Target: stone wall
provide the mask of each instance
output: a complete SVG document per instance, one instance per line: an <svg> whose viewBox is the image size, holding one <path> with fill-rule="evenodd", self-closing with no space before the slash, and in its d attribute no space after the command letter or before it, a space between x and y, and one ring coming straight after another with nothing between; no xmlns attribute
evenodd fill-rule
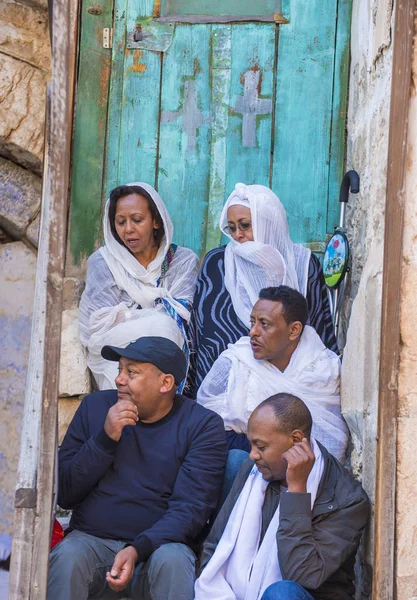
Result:
<svg viewBox="0 0 417 600"><path fill-rule="evenodd" d="M41 178L46 84L49 78L50 56L46 0L25 2L4 0L0 4L0 287L1 291L0 308L1 332L0 357L0 533L12 533L14 492L20 445L20 438L29 350L36 267L36 252L38 240L41 191Z"/></svg>
<svg viewBox="0 0 417 600"><path fill-rule="evenodd" d="M13 521L13 507L17 462L20 443L20 435L23 412L23 404L30 339L32 307L34 294L36 259L35 255L23 242L11 242L0 246L0 289L2 290L0 308L0 323L2 352L0 354L0 465L0 532L10 534Z"/></svg>
<svg viewBox="0 0 417 600"><path fill-rule="evenodd" d="M346 170L353 168L361 175L361 191L357 196L350 196L347 212L347 225L352 253L352 267L343 310L343 320L340 341L344 349L342 372L342 409L352 434L351 466L355 475L361 480L373 503L375 484L376 445L382 281L384 222L392 58L391 27L392 4L390 0L353 0L351 43L351 61L347 134L347 149ZM368 598L373 546L372 541L373 522L371 523L363 548L365 562L362 572L362 591L358 593L358 598Z"/></svg>
<svg viewBox="0 0 417 600"><path fill-rule="evenodd" d="M44 1L39 4L5 0L0 6L0 153L21 165L40 174L42 159L46 84L49 79L50 65L50 49L47 13Z"/></svg>
<svg viewBox="0 0 417 600"><path fill-rule="evenodd" d="M397 497L396 548L396 571L397 599L402 600L414 600L417 596L417 513L415 509L415 503L417 496L417 462L414 455L414 442L417 426L417 252L417 238L417 34L415 34L412 69L412 82L410 100L408 130L407 167L406 178L403 253L401 297L401 322L400 326L401 342L398 399L397 460L397 478L396 493ZM415 32L417 31L417 3L415 13Z"/></svg>

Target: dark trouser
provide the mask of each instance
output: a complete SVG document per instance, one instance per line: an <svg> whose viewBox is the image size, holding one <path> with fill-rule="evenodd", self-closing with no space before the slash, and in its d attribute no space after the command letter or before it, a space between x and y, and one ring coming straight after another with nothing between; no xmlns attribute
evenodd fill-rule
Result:
<svg viewBox="0 0 417 600"><path fill-rule="evenodd" d="M234 480L236 476L239 471L242 464L250 455L245 451L237 449L233 449L228 451L228 457L224 475L223 483L219 501L218 506L217 512L218 512L226 499L232 487Z"/></svg>
<svg viewBox="0 0 417 600"><path fill-rule="evenodd" d="M226 437L229 450L235 449L239 450L243 450L250 453L251 447L247 437L243 432L239 434L231 430L226 432Z"/></svg>
<svg viewBox="0 0 417 600"><path fill-rule="evenodd" d="M296 583L291 581L281 581L271 585L267 588L262 596L261 600L315 600L303 587Z"/></svg>
<svg viewBox="0 0 417 600"><path fill-rule="evenodd" d="M122 592L114 592L107 586L106 573L111 570L115 555L125 546L124 542L100 538L74 530L52 549L50 558L47 600L113 600L127 598L138 600L194 600L195 563L196 557L190 548L184 544L172 543L163 545L153 553L147 562L138 564L131 582Z"/></svg>

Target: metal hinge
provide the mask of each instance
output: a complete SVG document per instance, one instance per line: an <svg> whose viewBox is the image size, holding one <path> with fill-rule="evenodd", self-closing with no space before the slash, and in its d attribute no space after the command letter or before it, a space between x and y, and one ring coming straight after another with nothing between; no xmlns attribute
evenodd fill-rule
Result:
<svg viewBox="0 0 417 600"><path fill-rule="evenodd" d="M104 28L103 31L103 48L112 48L113 32L113 28Z"/></svg>
<svg viewBox="0 0 417 600"><path fill-rule="evenodd" d="M274 15L274 22L278 24L288 24L291 22L281 13L277 13L275 14Z"/></svg>

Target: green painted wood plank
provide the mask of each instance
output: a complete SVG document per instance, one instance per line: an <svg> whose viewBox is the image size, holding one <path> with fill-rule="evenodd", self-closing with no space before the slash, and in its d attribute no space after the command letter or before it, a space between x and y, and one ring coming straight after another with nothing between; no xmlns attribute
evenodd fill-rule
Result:
<svg viewBox="0 0 417 600"><path fill-rule="evenodd" d="M286 19L290 21L291 19L291 4L292 0L282 0L282 7L281 5L282 14Z"/></svg>
<svg viewBox="0 0 417 600"><path fill-rule="evenodd" d="M227 3L223 0L162 0L161 5L161 15L177 14L178 15L254 15L272 15L281 11L281 0L256 0L256 3L252 0L227 0Z"/></svg>
<svg viewBox="0 0 417 600"><path fill-rule="evenodd" d="M133 181L143 181L155 186L158 145L159 113L159 100L162 54L144 50L131 50L125 49L125 58L122 107L122 125L120 134L119 153L118 184Z"/></svg>
<svg viewBox="0 0 417 600"><path fill-rule="evenodd" d="M335 226L339 224L340 207L339 200L339 191L345 168L345 141L349 70L349 58L352 0L338 0L338 7L335 61L333 95L332 124L330 146L329 191L328 196L327 227L327 232L332 233Z"/></svg>
<svg viewBox="0 0 417 600"><path fill-rule="evenodd" d="M269 185L273 103L273 76L275 41L275 24L247 24L232 25L231 102L229 113L229 127L227 137L226 188L226 197L238 181L243 183Z"/></svg>
<svg viewBox="0 0 417 600"><path fill-rule="evenodd" d="M148 17L152 17L154 10L154 4L157 4L156 0L135 0L126 0L127 6L127 34L135 31L137 22Z"/></svg>
<svg viewBox="0 0 417 600"><path fill-rule="evenodd" d="M127 48L128 33L135 30L135 24L138 19L152 14L153 4L145 0L125 0L125 8L121 1L118 28L115 28L113 40L114 56L114 77L112 77L109 117L108 153L106 186L107 192L116 186L131 181L144 181L155 186L155 178L158 147L159 96L162 53Z"/></svg>
<svg viewBox="0 0 417 600"><path fill-rule="evenodd" d="M275 140L272 181L274 190L286 207L292 239L297 242L310 242L324 240L326 233L327 203L329 168L329 144L332 103L333 76L336 17L336 3L332 0L292 0L291 5L291 23L280 26L276 101Z"/></svg>
<svg viewBox="0 0 417 600"><path fill-rule="evenodd" d="M227 192L226 187L226 157L228 122L230 99L231 71L231 25L213 25L211 33L211 86L212 122L210 168L209 201L206 223L206 235L204 251L206 252L220 244L221 235L218 225L221 212Z"/></svg>
<svg viewBox="0 0 417 600"><path fill-rule="evenodd" d="M174 225L176 243L187 246L200 254L203 244L209 182L211 100L209 71L210 25L197 25L191 26L178 24L175 31L173 43L164 55L162 81L160 134L159 149L158 189L170 212Z"/></svg>
<svg viewBox="0 0 417 600"><path fill-rule="evenodd" d="M112 25L113 0L105 0L101 1L102 11L99 15L95 9L90 14L89 9L97 3L93 0L86 0L82 3L81 14L81 30L79 70L73 151L73 169L71 189L70 250L74 263L78 264L95 250L95 245L100 236L104 150L106 137L107 107L111 57L111 50L102 48L102 29Z"/></svg>
<svg viewBox="0 0 417 600"><path fill-rule="evenodd" d="M105 179L104 186L105 190L104 197L107 198L111 190L118 185L119 177L119 151L122 122L122 106L125 52L126 40L126 22L127 0L115 0L115 13L113 34L112 63L109 97L107 138L106 143L106 156Z"/></svg>

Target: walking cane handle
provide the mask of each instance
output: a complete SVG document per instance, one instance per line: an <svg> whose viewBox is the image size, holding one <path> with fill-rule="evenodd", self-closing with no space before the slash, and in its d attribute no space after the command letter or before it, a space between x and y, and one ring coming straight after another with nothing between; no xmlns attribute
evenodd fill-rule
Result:
<svg viewBox="0 0 417 600"><path fill-rule="evenodd" d="M356 194L360 191L360 178L358 173L354 170L349 170L351 171L346 172L343 178L340 189L339 202L347 203L348 201L349 192Z"/></svg>

